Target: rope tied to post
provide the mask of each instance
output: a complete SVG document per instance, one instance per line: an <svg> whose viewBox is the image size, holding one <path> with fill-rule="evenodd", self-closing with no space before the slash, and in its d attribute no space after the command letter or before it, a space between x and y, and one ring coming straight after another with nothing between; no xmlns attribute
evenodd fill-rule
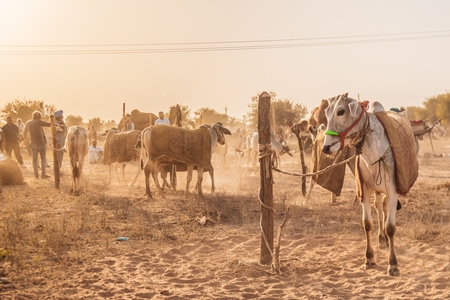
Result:
<svg viewBox="0 0 450 300"><path fill-rule="evenodd" d="M258 147L259 151L258 160L263 163L262 164L264 174L264 178L271 178L271 180L273 184L273 179L271 176L270 168L278 165L275 151L272 150L271 145L272 144L259 144ZM272 165L270 162L270 158L272 155Z"/></svg>

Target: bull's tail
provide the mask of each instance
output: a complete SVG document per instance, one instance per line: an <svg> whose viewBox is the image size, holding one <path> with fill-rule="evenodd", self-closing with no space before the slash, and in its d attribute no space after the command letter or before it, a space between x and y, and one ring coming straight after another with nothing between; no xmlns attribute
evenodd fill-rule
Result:
<svg viewBox="0 0 450 300"><path fill-rule="evenodd" d="M72 169L72 174L74 179L79 177L80 175L79 160L80 159L79 154L77 150L78 142L80 134L79 129L75 130L71 136L71 143L69 143L70 147L68 150L70 156Z"/></svg>

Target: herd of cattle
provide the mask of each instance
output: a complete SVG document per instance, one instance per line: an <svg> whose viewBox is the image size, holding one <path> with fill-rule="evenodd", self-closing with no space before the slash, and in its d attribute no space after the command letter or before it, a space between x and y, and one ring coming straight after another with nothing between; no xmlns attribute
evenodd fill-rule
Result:
<svg viewBox="0 0 450 300"><path fill-rule="evenodd" d="M408 193L418 177L418 165L414 134L409 120L397 113L385 110L379 102L358 101L343 94L323 101L313 112L309 120L296 125L297 130L309 133L313 141L312 150L313 172L325 169L325 160L332 158L327 164L332 166L341 155L341 161L347 163L355 176L356 184L356 199L362 203L363 224L366 234L367 246L365 250L366 268L374 268L376 264L371 239L373 224L371 212L372 198L374 201L379 223L378 236L380 246L387 245L389 250L388 275L395 276L400 275L394 250L395 221L396 211L401 208L398 196ZM181 171L187 171L186 191L188 192L194 169L198 173L196 189L199 196L203 195L202 188L203 172L208 171L212 180L212 191L214 191L214 168L211 161L213 153L223 158L230 148L235 153L239 164L243 153L248 152L247 168L251 165L256 169L256 158L259 152L258 133L256 129L247 134L240 131L232 132L219 123L189 129L170 125L153 124L156 117L134 112L136 130L125 132L118 130L110 130L105 137L103 164L109 165L109 183L111 179L111 169L119 164L134 160L139 162L139 168L132 184L136 181L140 171L144 171L147 198L152 198L150 187L151 176L161 196L162 188L157 180L160 173L164 186L170 186L166 179L168 174L173 175ZM70 158L72 174L72 185L71 192L76 195L80 193L80 181L83 170L83 163L88 151L90 140L97 137L97 133L91 132L80 126L69 127L65 148ZM343 181L343 173L333 173L336 168L331 168L324 177L320 177L319 172L313 175L308 196L315 181L332 192L334 196L340 193L339 181ZM286 143L272 129L271 136L271 149L277 157L286 154L292 155ZM170 120L172 125L177 116L171 114ZM329 183L339 188L330 188ZM137 117L144 121L142 125Z"/></svg>

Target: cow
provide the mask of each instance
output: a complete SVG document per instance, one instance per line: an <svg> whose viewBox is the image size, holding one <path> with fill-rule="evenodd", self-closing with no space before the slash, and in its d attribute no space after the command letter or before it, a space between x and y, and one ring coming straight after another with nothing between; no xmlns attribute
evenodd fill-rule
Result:
<svg viewBox="0 0 450 300"><path fill-rule="evenodd" d="M162 195L162 191L157 178L158 166L161 162L173 162L175 161L187 163L187 170L186 193L189 193L189 186L192 179L192 175L195 165L187 161L191 161L187 156L185 160L182 156L176 156L167 149L159 149L163 152L157 158L151 159L156 154L151 152L153 142L154 143L159 143L158 137L152 136L152 131L157 131L168 125L156 125L144 129L141 134L141 147L140 164L145 173L146 191L147 198L151 200L152 196L150 189L149 180L151 174L160 195ZM196 149L195 151L200 150L204 153L209 153L209 161L203 163L205 165L197 165L198 178L197 183L197 192L200 197L203 197L202 187L203 173L206 167L211 167L211 156L214 149L218 143L223 145L225 142L224 134L231 135L230 131L217 122L207 128L203 128L199 130L208 130L207 133L210 137L210 144L203 143L199 144L191 144L190 148L195 145ZM175 134L174 134L168 137L172 143L176 144L185 143L187 140L174 140ZM186 131L182 135L189 134L190 130L184 129L177 129Z"/></svg>
<svg viewBox="0 0 450 300"><path fill-rule="evenodd" d="M122 162L122 180L124 177L125 163L131 161L135 161L139 160L140 153L135 148L136 143L140 132L139 130L134 130L120 133L116 130L110 129L107 134L104 145L103 164L109 166L108 186L111 182L112 178L111 173L114 164L114 167L118 182L120 183L121 181L118 174L118 164ZM140 168L138 167L135 177L131 185L135 183L138 177L140 172Z"/></svg>
<svg viewBox="0 0 450 300"><path fill-rule="evenodd" d="M371 235L373 224L371 213L371 197L374 191L377 195L383 194L382 200L379 196L375 201L382 201L382 205L376 205L376 211L379 216L383 213L384 229L379 233L387 235L389 251L389 264L387 274L391 276L396 276L400 274L394 249L394 237L396 230L395 218L397 209L401 207L398 200L398 195L407 193L418 177L418 164L415 152L414 134L408 120L399 114L388 114L379 102L372 102L369 110L367 101L361 102L348 97L348 92L328 100L330 106L325 110L328 124L326 130L322 151L326 154L333 154L341 150L346 146L353 146L357 149L356 168L356 175L357 191L362 204L362 214L363 226L366 234L365 269L376 267L375 256L371 241ZM384 212L378 210L382 207Z"/></svg>
<svg viewBox="0 0 450 300"><path fill-rule="evenodd" d="M253 171L256 172L256 158L258 154L259 148L258 149L259 138L258 129L253 129L255 130L251 131L247 137L246 142L247 153L248 157L247 162L247 171L249 167L250 161L252 161ZM285 143L281 143L276 139L273 131L271 131L271 137L270 135L271 143L271 147L273 151L275 151L277 159L286 153L290 156L294 156L290 152L289 147Z"/></svg>
<svg viewBox="0 0 450 300"><path fill-rule="evenodd" d="M67 136L65 145L65 149L68 153L70 159L72 174L72 183L70 193L76 196L78 196L80 192L80 186L82 178L84 159L88 153L88 134L87 130L83 127L79 126L73 126L68 128Z"/></svg>

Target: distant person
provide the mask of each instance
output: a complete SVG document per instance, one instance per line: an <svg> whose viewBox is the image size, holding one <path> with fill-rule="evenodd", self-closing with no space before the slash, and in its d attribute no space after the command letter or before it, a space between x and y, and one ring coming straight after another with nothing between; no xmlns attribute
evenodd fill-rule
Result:
<svg viewBox="0 0 450 300"><path fill-rule="evenodd" d="M7 122L2 128L5 138L5 150L7 155L12 158L12 151L14 151L14 154L19 164L20 165L24 168L26 168L25 164L24 163L20 152L19 139L19 129L17 125L13 123L13 120L11 116L7 117Z"/></svg>
<svg viewBox="0 0 450 300"><path fill-rule="evenodd" d="M92 140L92 144L89 148L88 155L88 162L93 164L101 161L103 153L103 148L101 147L97 147L97 142L94 138L94 140Z"/></svg>
<svg viewBox="0 0 450 300"><path fill-rule="evenodd" d="M134 124L131 119L131 115L130 114L126 114L125 123L124 128L123 126L123 131L130 131L134 130Z"/></svg>
<svg viewBox="0 0 450 300"><path fill-rule="evenodd" d="M64 147L67 133L67 129L66 125L64 121L63 112L63 110L59 110L54 113L55 120L56 134L56 147L58 159L58 165L59 169L61 168L62 164L63 157L65 152Z"/></svg>
<svg viewBox="0 0 450 300"><path fill-rule="evenodd" d="M400 114L401 114L406 118L408 118L406 109L404 108L406 107L401 106L400 109Z"/></svg>
<svg viewBox="0 0 450 300"><path fill-rule="evenodd" d="M23 133L25 129L25 123L21 120L23 119L19 118L15 121L17 121L17 124L19 131L18 135L19 139L19 144L22 140L23 142Z"/></svg>
<svg viewBox="0 0 450 300"><path fill-rule="evenodd" d="M159 120L158 118L155 122L155 124L163 124L170 125L170 121L166 118L164 118L164 114L161 110L159 113Z"/></svg>
<svg viewBox="0 0 450 300"><path fill-rule="evenodd" d="M40 156L41 162L41 170L42 174L40 178L45 179L52 177L46 174L47 159L46 158L46 139L44 134L43 127L50 127L51 123L43 121L41 113L38 111L34 111L32 115L32 119L27 122L25 127L24 134L24 139L30 140L30 148L32 156L34 176L38 179L38 155Z"/></svg>

